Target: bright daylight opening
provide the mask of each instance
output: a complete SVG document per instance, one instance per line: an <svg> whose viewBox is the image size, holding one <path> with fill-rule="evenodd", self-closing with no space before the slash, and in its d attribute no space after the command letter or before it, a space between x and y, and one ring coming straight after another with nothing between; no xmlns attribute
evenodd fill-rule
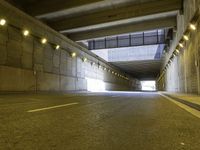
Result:
<svg viewBox="0 0 200 150"><path fill-rule="evenodd" d="M88 78L86 78L87 82L87 91L94 92L104 92L105 90L105 83L101 80L94 79Z"/></svg>
<svg viewBox="0 0 200 150"><path fill-rule="evenodd" d="M156 82L154 81L141 81L142 87L142 91L156 91Z"/></svg>

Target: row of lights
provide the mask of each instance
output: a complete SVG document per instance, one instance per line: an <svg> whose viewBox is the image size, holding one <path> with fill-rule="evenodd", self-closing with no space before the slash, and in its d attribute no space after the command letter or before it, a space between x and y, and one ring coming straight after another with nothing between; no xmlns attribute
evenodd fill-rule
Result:
<svg viewBox="0 0 200 150"><path fill-rule="evenodd" d="M165 73L168 67L172 62L176 55L177 56L178 56L181 50L182 49L183 49L186 42L189 41L190 31L195 31L197 28L197 19L198 21L197 17L196 20L191 22L188 27L186 31L184 32L183 36L179 42L179 43L176 47L173 53L165 67L163 71L163 73Z"/></svg>
<svg viewBox="0 0 200 150"><path fill-rule="evenodd" d="M99 69L102 68L103 68L104 71L108 70L108 72L110 72L115 75L124 79L129 80L128 78L124 76L119 74L119 73L112 71L109 69L107 69L107 68L100 65L99 64ZM22 33L24 37L27 37L31 35L29 30L25 29L21 31L23 32ZM41 44L47 44L48 42L47 38L41 38L40 40ZM6 20L2 18L1 20L0 18L0 26L5 26L6 24ZM71 52L70 54L72 58L73 58L77 57L77 53L75 52ZM60 45L54 44L53 43L55 50L57 50L61 49ZM87 62L89 60L85 57L83 58L82 59L83 62ZM91 65L95 65L96 64L95 62L91 62Z"/></svg>

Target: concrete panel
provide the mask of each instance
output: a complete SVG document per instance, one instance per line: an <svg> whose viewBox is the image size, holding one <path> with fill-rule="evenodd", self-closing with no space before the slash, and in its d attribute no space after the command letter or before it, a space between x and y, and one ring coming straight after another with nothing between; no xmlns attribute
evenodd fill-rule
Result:
<svg viewBox="0 0 200 150"><path fill-rule="evenodd" d="M44 68L44 72L46 72L51 73L53 69L53 64L52 59L48 58L44 58L43 62L44 60L43 64Z"/></svg>
<svg viewBox="0 0 200 150"><path fill-rule="evenodd" d="M76 81L76 90L80 91L83 90L87 90L87 81L86 80L81 78L77 78Z"/></svg>
<svg viewBox="0 0 200 150"><path fill-rule="evenodd" d="M32 71L28 70L25 70L17 68L2 66L0 66L0 91L34 91L35 89L35 76L34 76Z"/></svg>
<svg viewBox="0 0 200 150"><path fill-rule="evenodd" d="M61 76L61 91L72 91L76 90L76 78L64 76Z"/></svg>
<svg viewBox="0 0 200 150"><path fill-rule="evenodd" d="M22 68L28 69L32 69L33 67L33 63L32 58L33 60L33 55L29 53L25 52L23 52L21 58Z"/></svg>
<svg viewBox="0 0 200 150"><path fill-rule="evenodd" d="M59 78L60 80L59 75L52 74L48 73L44 73L40 72L38 73L37 74L37 90L40 91L59 91L60 89L59 80Z"/></svg>
<svg viewBox="0 0 200 150"><path fill-rule="evenodd" d="M4 28L0 28L0 44L5 44L8 40L8 32L7 27L2 27Z"/></svg>
<svg viewBox="0 0 200 150"><path fill-rule="evenodd" d="M39 64L43 64L44 52L44 51L43 47L40 46L42 45L37 42L39 41L34 41L34 63Z"/></svg>
<svg viewBox="0 0 200 150"><path fill-rule="evenodd" d="M19 42L11 40L9 40L9 42L7 44L7 65L11 66L20 67L21 67L21 62L22 48L21 44Z"/></svg>
<svg viewBox="0 0 200 150"><path fill-rule="evenodd" d="M23 52L29 53L32 54L33 52L33 38L31 37L26 37L28 38L23 38L22 45Z"/></svg>
<svg viewBox="0 0 200 150"><path fill-rule="evenodd" d="M53 58L53 66L58 68L60 64L60 56L54 53Z"/></svg>
<svg viewBox="0 0 200 150"><path fill-rule="evenodd" d="M0 66L2 64L6 64L7 56L7 52L6 45L1 45L0 43Z"/></svg>
<svg viewBox="0 0 200 150"><path fill-rule="evenodd" d="M9 40L14 40L15 41L22 42L22 32L19 30L15 28L8 26L8 36Z"/></svg>

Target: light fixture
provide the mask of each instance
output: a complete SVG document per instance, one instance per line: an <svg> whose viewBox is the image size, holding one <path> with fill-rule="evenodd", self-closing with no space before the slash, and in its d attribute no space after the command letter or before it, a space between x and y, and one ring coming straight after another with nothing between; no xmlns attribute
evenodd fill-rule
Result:
<svg viewBox="0 0 200 150"><path fill-rule="evenodd" d="M188 35L185 35L183 36L184 40L188 41L189 39Z"/></svg>
<svg viewBox="0 0 200 150"><path fill-rule="evenodd" d="M175 50L178 55L179 53L181 52L177 49Z"/></svg>
<svg viewBox="0 0 200 150"><path fill-rule="evenodd" d="M23 34L25 37L29 35L31 33L27 30L23 30Z"/></svg>
<svg viewBox="0 0 200 150"><path fill-rule="evenodd" d="M87 60L87 58L85 56L83 59L83 62L86 62Z"/></svg>
<svg viewBox="0 0 200 150"><path fill-rule="evenodd" d="M112 71L112 74L114 74L114 71Z"/></svg>
<svg viewBox="0 0 200 150"><path fill-rule="evenodd" d="M196 30L196 25L192 23L189 25L191 30Z"/></svg>
<svg viewBox="0 0 200 150"><path fill-rule="evenodd" d="M72 57L76 57L76 53L74 52L72 52L71 55Z"/></svg>
<svg viewBox="0 0 200 150"><path fill-rule="evenodd" d="M55 49L58 50L60 47L60 45L56 45Z"/></svg>
<svg viewBox="0 0 200 150"><path fill-rule="evenodd" d="M42 38L41 41L42 44L46 44L47 43L47 39L46 38Z"/></svg>
<svg viewBox="0 0 200 150"><path fill-rule="evenodd" d="M100 66L99 64L99 69L102 68L101 64Z"/></svg>
<svg viewBox="0 0 200 150"><path fill-rule="evenodd" d="M107 70L105 66L104 68L105 72Z"/></svg>
<svg viewBox="0 0 200 150"><path fill-rule="evenodd" d="M91 65L95 65L95 62L91 62Z"/></svg>
<svg viewBox="0 0 200 150"><path fill-rule="evenodd" d="M182 48L184 48L183 43L179 43L179 46Z"/></svg>
<svg viewBox="0 0 200 150"><path fill-rule="evenodd" d="M6 20L4 19L0 19L0 25L3 26L6 24Z"/></svg>

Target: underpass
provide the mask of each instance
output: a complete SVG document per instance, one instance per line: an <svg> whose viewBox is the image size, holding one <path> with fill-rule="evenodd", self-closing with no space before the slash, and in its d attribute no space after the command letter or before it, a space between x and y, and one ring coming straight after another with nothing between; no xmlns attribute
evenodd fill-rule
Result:
<svg viewBox="0 0 200 150"><path fill-rule="evenodd" d="M200 0L86 0L58 0L54 1L44 0L6 0L0 2L0 129L0 150L41 150L51 149L58 150L147 150L199 150L200 144L199 140L200 136L198 129L200 125L200 74L199 39Z"/></svg>

